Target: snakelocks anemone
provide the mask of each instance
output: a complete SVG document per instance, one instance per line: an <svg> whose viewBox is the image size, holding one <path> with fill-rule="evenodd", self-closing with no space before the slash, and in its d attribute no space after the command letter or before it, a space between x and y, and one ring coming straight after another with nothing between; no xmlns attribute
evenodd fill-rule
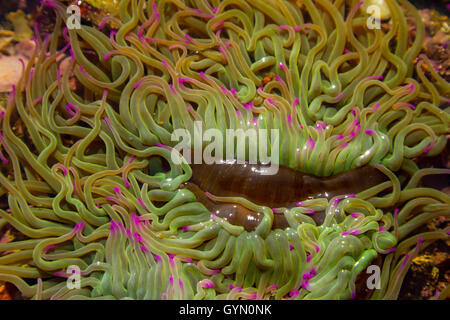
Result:
<svg viewBox="0 0 450 320"><path fill-rule="evenodd" d="M359 298L396 299L409 266L419 251L438 239L448 239L449 229L422 232L417 230L433 218L450 214L450 195L422 184L424 175L449 175L450 169L419 168L415 159L437 155L444 149L449 131L449 84L434 69L428 57L419 54L424 38L424 26L415 8L406 1L386 1L383 13L388 13L390 21L383 29L367 23L371 19L362 2L337 0L157 0L120 0L118 16L106 16L98 28L81 24L80 28L66 27L69 16L64 5L56 0L42 1L57 16L54 31L42 38L36 25L36 49L1 114L0 228L10 225L22 235L11 242L0 244L0 282L12 283L26 299L343 299ZM264 175L268 163L217 162L190 165L177 150L172 134L177 129L194 130L197 122L203 131L216 128L224 137L227 129L275 129L279 134L279 171L274 175ZM380 268L379 288L368 287L367 274ZM246 161L255 142L246 143ZM272 146L272 136L256 144ZM200 151L208 146L206 141L200 141ZM407 33L408 26L414 26L415 34Z"/></svg>

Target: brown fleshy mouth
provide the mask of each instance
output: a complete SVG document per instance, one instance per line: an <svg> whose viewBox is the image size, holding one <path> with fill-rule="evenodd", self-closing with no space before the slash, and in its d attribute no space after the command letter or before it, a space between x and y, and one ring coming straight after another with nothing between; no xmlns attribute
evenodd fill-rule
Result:
<svg viewBox="0 0 450 320"><path fill-rule="evenodd" d="M285 166L280 166L276 175L265 175L261 174L265 166L256 164L218 163L216 164L196 164L190 165L192 169L192 178L182 186L195 194L197 198L210 212L234 225L242 226L248 232L254 231L264 217L263 213L252 210L238 203L230 202L217 202L210 198L208 194L221 197L241 197L248 200L257 205L273 208L285 208L289 209L300 205L301 201L318 198L325 198L329 200L336 196L342 196L356 194L387 180L386 176L373 166L365 166L328 177L319 177L303 173ZM274 217L271 229L286 229L289 225L285 215L274 209ZM310 215L318 226L323 223L325 214L323 210Z"/></svg>

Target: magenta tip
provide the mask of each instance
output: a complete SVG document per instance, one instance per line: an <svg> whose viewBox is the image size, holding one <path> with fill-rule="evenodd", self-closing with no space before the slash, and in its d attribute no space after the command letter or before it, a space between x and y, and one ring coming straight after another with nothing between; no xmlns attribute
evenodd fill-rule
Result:
<svg viewBox="0 0 450 320"><path fill-rule="evenodd" d="M407 253L406 252L404 259L402 263L402 266L404 266L409 259L410 257L411 256Z"/></svg>
<svg viewBox="0 0 450 320"><path fill-rule="evenodd" d="M431 144L428 146L427 147L424 151L424 153L428 153L431 149L433 146L433 144Z"/></svg>
<svg viewBox="0 0 450 320"><path fill-rule="evenodd" d="M305 289L307 289L309 284L309 280L304 280L302 284L302 288Z"/></svg>

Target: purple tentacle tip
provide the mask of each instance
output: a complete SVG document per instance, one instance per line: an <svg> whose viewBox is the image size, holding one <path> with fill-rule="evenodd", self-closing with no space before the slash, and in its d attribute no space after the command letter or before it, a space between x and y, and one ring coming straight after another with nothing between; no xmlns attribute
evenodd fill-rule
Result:
<svg viewBox="0 0 450 320"><path fill-rule="evenodd" d="M337 198L333 200L332 206L334 206L334 207L338 205L339 201L339 199Z"/></svg>
<svg viewBox="0 0 450 320"><path fill-rule="evenodd" d="M431 145L428 145L426 149L425 148L424 153L428 153L434 145L433 144L429 144Z"/></svg>
<svg viewBox="0 0 450 320"><path fill-rule="evenodd" d="M207 279L203 281L203 283L202 287L206 289L208 288L212 288L214 287L214 283L211 280Z"/></svg>
<svg viewBox="0 0 450 320"><path fill-rule="evenodd" d="M312 149L315 147L315 143L313 139L311 138L310 137L307 141L308 146Z"/></svg>
<svg viewBox="0 0 450 320"><path fill-rule="evenodd" d="M302 288L304 289L308 289L309 284L309 280L304 280L302 284Z"/></svg>

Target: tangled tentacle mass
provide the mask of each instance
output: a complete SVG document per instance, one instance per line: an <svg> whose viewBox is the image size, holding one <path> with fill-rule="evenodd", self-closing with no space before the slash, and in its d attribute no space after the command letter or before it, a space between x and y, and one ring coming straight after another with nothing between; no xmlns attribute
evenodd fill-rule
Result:
<svg viewBox="0 0 450 320"><path fill-rule="evenodd" d="M98 28L82 25L80 29L65 29L66 8L56 0L48 0L43 3L57 14L55 31L43 38L37 35L34 56L24 68L23 77L12 92L1 120L0 227L10 225L24 236L11 242L0 244L0 281L14 284L25 298L46 299L124 298L143 299L346 299L358 296L357 279L375 260L382 260L380 289L370 292L373 299L396 299L404 277L418 251L437 239L448 239L449 229L417 233L417 229L436 216L450 215L449 195L420 184L424 175L449 174L449 169L419 168L413 159L439 154L444 149L449 131L449 84L437 74L427 57L419 55L425 29L416 10L406 1L386 1L391 16L389 29L369 29L366 23L368 16L357 1L305 0L224 0L121 0L118 17L106 16ZM386 176L385 181L356 194L344 194L330 198L306 198L292 208L270 208L239 197L220 197L206 192L211 201L234 203L264 215L256 228L250 232L208 211L194 193L181 185L191 179L192 171L188 163L173 164L171 134L179 127L194 131L194 121L200 121L204 129L244 129L256 128L277 129L280 133L280 165L323 178L370 164ZM80 268L80 288L70 288L65 280ZM283 215L289 227L273 229L274 213ZM318 224L310 215L324 211L323 223ZM410 40L406 26L414 25L417 33Z"/></svg>

